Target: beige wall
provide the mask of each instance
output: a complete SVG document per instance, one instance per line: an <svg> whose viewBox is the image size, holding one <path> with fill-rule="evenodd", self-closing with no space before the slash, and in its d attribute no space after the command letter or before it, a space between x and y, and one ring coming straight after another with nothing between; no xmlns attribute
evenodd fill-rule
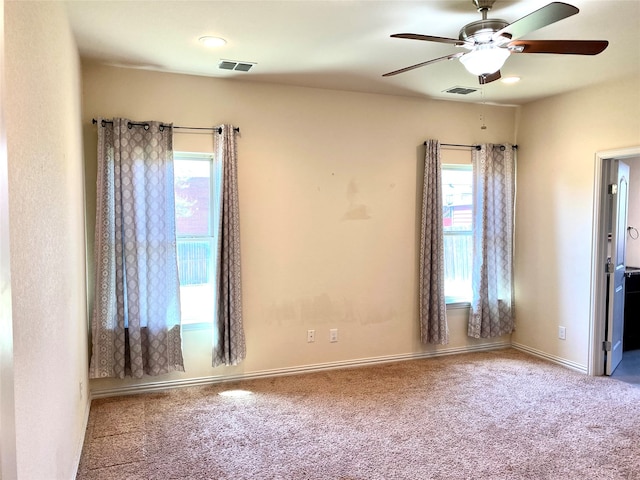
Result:
<svg viewBox="0 0 640 480"><path fill-rule="evenodd" d="M211 368L209 332L185 332L186 371L148 381L236 375L353 360L434 352L440 348L422 346L419 342L417 319L417 236L424 140L432 137L448 143L505 142L514 141L515 108L484 106L486 130L481 129L482 106L452 102L273 85L89 65L83 65L84 124L88 210L94 213L96 126L90 125L93 117L123 116L136 120L160 120L178 125L203 126L231 123L242 128L238 143L245 328L248 352L246 361L236 368ZM484 343L466 337L466 309L450 311L451 342L447 349L464 348ZM211 136L176 134L175 149L211 149ZM102 380L91 383L94 391L132 383ZM328 343L328 328L339 328L339 343ZM316 343L306 344L306 329L316 329ZM348 211L356 208L367 219L349 219Z"/></svg>
<svg viewBox="0 0 640 480"><path fill-rule="evenodd" d="M11 479L16 477L17 473L15 442L15 408L13 362L13 334L11 298L10 250L8 188L8 177L6 131L4 108L6 96L6 91L4 69L4 3L0 3L0 82L0 257L0 479Z"/></svg>
<svg viewBox="0 0 640 480"><path fill-rule="evenodd" d="M63 4L50 2L5 2L5 49L7 94L5 108L7 131L8 163L15 385L15 412L18 479L69 479L74 476L83 439L88 406L87 364L83 170L80 121L80 74L77 50L68 25Z"/></svg>
<svg viewBox="0 0 640 480"><path fill-rule="evenodd" d="M518 194L516 214L516 255L515 270L516 292L516 331L513 337L514 343L587 370L589 341L590 289L595 159L596 152L640 145L640 77L636 76L532 103L522 107L518 128ZM557 329L561 325L566 327L566 341L557 339Z"/></svg>

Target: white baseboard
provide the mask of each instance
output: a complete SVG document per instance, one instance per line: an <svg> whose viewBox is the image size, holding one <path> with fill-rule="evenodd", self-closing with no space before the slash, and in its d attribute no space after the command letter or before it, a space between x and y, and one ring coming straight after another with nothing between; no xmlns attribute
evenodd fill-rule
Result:
<svg viewBox="0 0 640 480"><path fill-rule="evenodd" d="M585 365L570 361L563 358L552 355L519 343L512 342L511 347L515 349L549 361L566 367L584 374L588 374L588 367Z"/></svg>
<svg viewBox="0 0 640 480"><path fill-rule="evenodd" d="M76 479L80 462L86 434L88 425L91 403L91 394L89 394L87 399L86 399L83 418L83 425L81 431L82 435L78 444L76 448L75 459L75 470L73 473L72 479Z"/></svg>
<svg viewBox="0 0 640 480"><path fill-rule="evenodd" d="M434 357L457 354L502 349L512 347L511 342L497 342L486 344L460 347L444 348L432 351L365 358L300 366L278 369L271 369L235 375L224 375L203 377L181 380L175 380L112 388L91 390L91 399L134 394L154 392L170 389L243 380L300 374L363 366Z"/></svg>

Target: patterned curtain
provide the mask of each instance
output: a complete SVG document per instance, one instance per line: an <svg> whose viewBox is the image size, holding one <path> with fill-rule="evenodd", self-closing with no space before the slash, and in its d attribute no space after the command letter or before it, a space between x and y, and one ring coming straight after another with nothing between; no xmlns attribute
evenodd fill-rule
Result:
<svg viewBox="0 0 640 480"><path fill-rule="evenodd" d="M448 330L446 312L444 285L444 246L440 146L438 140L427 140L426 145L422 210L420 255L419 302L419 312L422 343L441 344L448 344Z"/></svg>
<svg viewBox="0 0 640 480"><path fill-rule="evenodd" d="M214 134L214 151L215 157L221 168L221 205L218 222L217 289L217 300L216 317L214 323L213 354L212 366L229 365L238 365L245 357L246 353L242 314L242 296L240 250L240 234L237 168L236 131L232 125L223 125L219 127L219 134Z"/></svg>
<svg viewBox="0 0 640 480"><path fill-rule="evenodd" d="M112 121L98 119L98 158L95 254L96 275L94 308L92 318L92 354L90 368L90 378L131 376L140 379L144 374L157 375L175 370L184 371L181 344L180 319L180 305L176 247L172 138L173 129L158 122L145 122L142 126L126 119L116 118Z"/></svg>
<svg viewBox="0 0 640 480"><path fill-rule="evenodd" d="M468 335L475 338L495 337L511 333L514 329L513 306L513 246L514 224L515 174L513 146L509 144L503 146L487 144L472 152L474 197L473 204L473 253L472 286L473 295L468 326Z"/></svg>

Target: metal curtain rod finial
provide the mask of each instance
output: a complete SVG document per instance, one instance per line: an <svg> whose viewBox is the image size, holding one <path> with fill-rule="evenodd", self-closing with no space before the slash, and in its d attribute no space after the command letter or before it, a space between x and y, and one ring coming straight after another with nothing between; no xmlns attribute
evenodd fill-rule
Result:
<svg viewBox="0 0 640 480"><path fill-rule="evenodd" d="M202 130L206 130L217 131L220 135L222 132L222 127L199 127L177 126L173 126L174 129ZM147 123L128 122L127 126L130 130L134 126L143 126L147 131L149 128L149 124ZM106 120L102 119L101 122L101 126L104 127L108 124L113 124L113 121ZM171 125L160 124L160 130L162 130L166 127L168 127ZM240 127L234 127L234 131L238 133L240 132ZM93 117L92 122L94 124L98 124L97 120Z"/></svg>

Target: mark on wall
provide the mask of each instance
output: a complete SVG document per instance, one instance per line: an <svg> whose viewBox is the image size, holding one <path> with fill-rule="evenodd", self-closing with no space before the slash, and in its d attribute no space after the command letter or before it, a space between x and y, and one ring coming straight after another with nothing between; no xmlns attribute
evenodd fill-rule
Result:
<svg viewBox="0 0 640 480"><path fill-rule="evenodd" d="M355 179L351 179L347 187L347 199L349 206L342 218L344 220L366 220L371 218L368 206L360 202L359 197L359 190Z"/></svg>
<svg viewBox="0 0 640 480"><path fill-rule="evenodd" d="M394 309L386 306L367 304L367 306L355 305L352 300L345 298L335 301L326 292L319 295L303 297L292 301L285 301L272 304L264 308L264 319L268 325L285 326L316 326L354 323L364 325L378 324L395 321L397 316Z"/></svg>
<svg viewBox="0 0 640 480"><path fill-rule="evenodd" d="M328 294L324 293L310 297L303 297L293 301L285 301L273 304L266 308L265 316L268 323L280 326L288 326L314 324L315 325L327 324L338 321L342 322L347 321L344 314L346 310L345 305L347 303L346 299L341 302L336 302L332 300Z"/></svg>

